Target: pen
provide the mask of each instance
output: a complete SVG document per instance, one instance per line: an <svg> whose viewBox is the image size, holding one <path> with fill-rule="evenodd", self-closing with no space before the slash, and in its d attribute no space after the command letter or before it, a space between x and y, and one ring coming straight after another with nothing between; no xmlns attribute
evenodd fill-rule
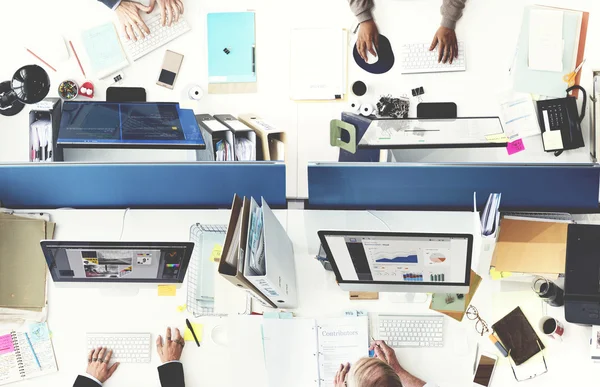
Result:
<svg viewBox="0 0 600 387"><path fill-rule="evenodd" d="M192 325L188 319L186 319L186 324L187 326L191 332L196 343L198 347L200 347L200 343L198 340Z"/></svg>
<svg viewBox="0 0 600 387"><path fill-rule="evenodd" d="M29 338L28 333L25 333L26 338L29 345L31 349L36 362L40 370L42 369L42 368L36 353Z"/></svg>
<svg viewBox="0 0 600 387"><path fill-rule="evenodd" d="M41 58L33 52L30 50L26 48L26 52L27 51L36 58L55 72L58 71L55 68Z"/></svg>

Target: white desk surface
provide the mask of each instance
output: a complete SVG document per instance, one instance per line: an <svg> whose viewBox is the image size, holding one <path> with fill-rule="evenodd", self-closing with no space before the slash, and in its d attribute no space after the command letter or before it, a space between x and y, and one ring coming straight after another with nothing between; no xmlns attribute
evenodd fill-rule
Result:
<svg viewBox="0 0 600 387"><path fill-rule="evenodd" d="M287 194L291 199L308 197L307 162L337 161L339 150L329 145L329 120L339 117L351 98L341 102L297 103L289 99L289 33L292 28L311 28L334 27L351 29L355 20L345 1L304 0L300 1L242 0L212 1L186 0L185 16L192 28L191 32L143 58L126 68L123 86L141 86L146 88L149 101L178 101L200 113L237 115L241 113L253 112L288 132L287 163ZM402 75L398 65L382 76L363 72L350 57L348 63L348 83L361 80L367 83L369 91L360 101L375 103L381 95L409 95L412 88L424 86L423 102L457 102L459 116L491 116L500 114L496 95L512 87L508 70L513 59L524 5L541 2L532 0L488 0L468 2L457 28L458 39L466 43L467 72ZM245 95L206 95L200 103L190 103L184 96L186 85L198 83L206 89L207 77L205 17L208 12L235 11L252 9L257 12L257 48L258 93ZM39 31L55 32L74 40L80 56L85 55L76 41L81 30L113 19L112 12L95 0L21 0L0 2L0 14L13 16L4 20L3 28L7 31L19 31L19 38L3 40L3 56L0 62L0 80L8 80L21 65L39 62L23 49L30 35L39 39ZM377 0L374 13L381 33L387 36L398 53L403 42L430 42L440 22L439 6L442 0L397 1ZM28 134L27 107L18 116L0 118L0 162L27 162ZM586 89L591 90L591 70L600 67L600 53L598 49L599 25L594 17L600 10L600 2L592 0L544 0L542 4L590 11L591 15L582 84ZM500 162L588 162L587 149L567 152L558 158L539 151L541 143L539 136L525 141L526 151L510 158L500 157ZM155 85L164 52L167 48L186 55L174 91ZM477 150L466 149L455 152L404 152L404 161L480 161L481 157ZM57 65L58 73L49 72L52 84L50 96L56 96L56 86L64 79L84 80L72 56L68 61ZM95 82L97 100L103 100L108 82L90 79ZM28 24L37 26L29 32L22 27L22 14L24 9L37 11L27 13ZM86 152L86 161L104 159L102 151ZM157 158L171 160L176 155L163 151ZM589 142L587 134L589 124L587 119L583 123L586 146ZM417 99L411 98L411 116L415 116ZM142 155L144 161L155 156ZM65 23L65 11L70 17Z"/></svg>
<svg viewBox="0 0 600 387"><path fill-rule="evenodd" d="M453 232L473 232L473 213L407 212L385 212L280 210L275 213L287 229L295 249L299 307L294 311L297 316L314 318L339 316L346 310L365 310L372 312L418 314L428 312L428 304L410 304L392 303L384 293L378 301L350 301L347 294L336 285L333 273L325 271L314 258L319 244L316 230L323 229L385 230L404 231ZM92 331L132 331L151 332L154 340L168 326L184 328L184 319L192 317L186 312L177 312L177 306L185 304L186 284L178 290L176 297L158 297L156 289L144 288L136 296L114 297L104 295L97 289L82 287L76 289L57 287L51 282L49 286L49 322L60 372L45 377L22 382L20 386L70 385L78 373L84 372L86 366L85 333ZM465 318L461 323L445 318L445 347L441 349L401 349L396 352L400 362L409 371L426 380L438 383L440 387L470 386L476 343L480 343L480 350L499 354L486 337L480 338L474 329L474 323ZM547 312L567 325L563 343L539 335L547 346L546 355L549 373L526 383L530 386L586 385L600 376L600 367L589 360L589 346L590 328L565 323L563 309L547 308ZM189 228L193 223L226 224L230 211L219 210L130 210L126 216L122 240L186 241L189 237ZM217 346L209 338L213 326L225 324L227 320L212 317L194 320L205 323L204 339L200 350L189 342L182 357L188 386L233 386L229 379L236 365L228 362L229 353L227 348ZM57 225L55 239L70 240L119 240L124 210L57 210L50 212ZM517 292L500 292L498 283L485 278L473 301L486 321L491 324L517 306L521 306L535 328L542 313L542 304L525 283ZM158 386L158 378L155 368L160 361L153 352L151 364L135 365L123 364L107 384L111 386L137 385ZM225 280L218 278L216 293L218 311L235 314L244 311L244 294ZM501 359L491 387L517 386L506 359ZM481 260L489 259L490 249L481 256ZM249 379L246 385L263 387Z"/></svg>

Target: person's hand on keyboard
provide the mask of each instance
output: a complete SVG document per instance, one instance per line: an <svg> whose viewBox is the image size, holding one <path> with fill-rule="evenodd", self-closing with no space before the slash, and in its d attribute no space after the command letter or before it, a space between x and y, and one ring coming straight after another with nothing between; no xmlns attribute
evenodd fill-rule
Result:
<svg viewBox="0 0 600 387"><path fill-rule="evenodd" d="M400 373L403 370L398 361L394 350L390 347L382 340L375 340L371 345L370 350L374 350L376 357L388 364L396 373Z"/></svg>
<svg viewBox="0 0 600 387"><path fill-rule="evenodd" d="M121 24L125 35L128 40L130 39L136 41L143 38L151 32L139 14L140 11L151 13L154 6L154 1L152 1L150 6L146 6L136 1L123 0L115 10L116 13Z"/></svg>
<svg viewBox="0 0 600 387"><path fill-rule="evenodd" d="M103 383L111 377L118 367L120 363L116 362L111 366L109 368L109 364L113 351L106 348L97 348L89 352L88 359L88 365L86 373L96 379L101 383Z"/></svg>
<svg viewBox="0 0 600 387"><path fill-rule="evenodd" d="M446 27L440 27L436 32L429 50L432 51L438 46L438 62L447 63L447 62L452 63L455 58L458 58L458 44L456 35L454 30Z"/></svg>
<svg viewBox="0 0 600 387"><path fill-rule="evenodd" d="M375 49L378 49L379 32L376 24L374 20L370 19L365 21L360 24L356 46L359 54L366 63L368 60L367 52L370 52L373 56L377 56Z"/></svg>
<svg viewBox="0 0 600 387"><path fill-rule="evenodd" d="M171 328L167 328L166 335L166 342L163 343L163 338L159 335L156 342L157 351L163 364L168 362L175 361L179 361L184 347L185 346L185 342L179 330L180 329L175 328L175 332L173 338L171 335Z"/></svg>
<svg viewBox="0 0 600 387"><path fill-rule="evenodd" d="M151 0L151 6L154 6L155 1L156 3L157 1L161 12L161 21L162 27L166 25L171 26L173 22L178 22L180 15L184 13L184 8L182 0Z"/></svg>

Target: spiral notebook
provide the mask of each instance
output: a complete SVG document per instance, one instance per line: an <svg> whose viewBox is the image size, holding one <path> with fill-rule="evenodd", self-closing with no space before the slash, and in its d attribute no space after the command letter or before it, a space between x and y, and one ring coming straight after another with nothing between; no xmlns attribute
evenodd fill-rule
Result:
<svg viewBox="0 0 600 387"><path fill-rule="evenodd" d="M4 334L0 334L0 385L3 385L49 374L58 371L52 343L46 323L31 324L27 331L14 331Z"/></svg>

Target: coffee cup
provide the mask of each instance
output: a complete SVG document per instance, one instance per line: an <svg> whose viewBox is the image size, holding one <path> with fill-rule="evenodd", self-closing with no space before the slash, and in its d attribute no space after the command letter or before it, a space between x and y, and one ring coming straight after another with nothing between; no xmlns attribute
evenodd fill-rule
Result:
<svg viewBox="0 0 600 387"><path fill-rule="evenodd" d="M552 338L561 340L564 333L564 326L556 319L548 316L544 316L539 323L539 328L543 333Z"/></svg>

